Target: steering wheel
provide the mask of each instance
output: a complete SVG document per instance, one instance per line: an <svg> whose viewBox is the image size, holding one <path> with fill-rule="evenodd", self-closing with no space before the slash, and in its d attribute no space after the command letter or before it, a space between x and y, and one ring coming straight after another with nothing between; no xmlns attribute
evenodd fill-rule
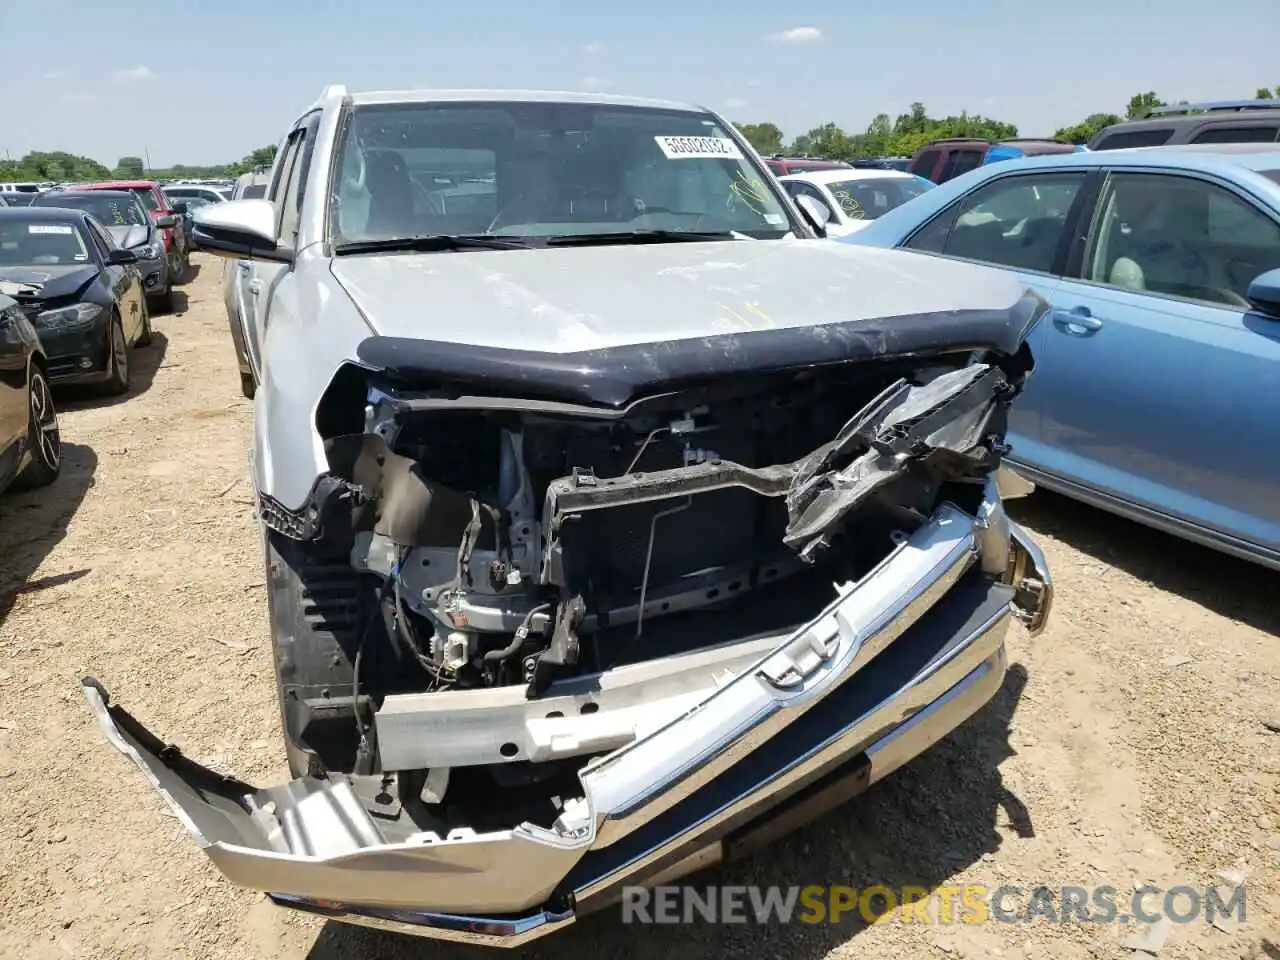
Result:
<svg viewBox="0 0 1280 960"><path fill-rule="evenodd" d="M498 210L486 229L485 233L492 233L499 227L513 221L508 216L535 202L529 196L522 194L503 206ZM617 199L618 193L607 189L595 187L583 187L574 189L574 196L569 198L569 202L587 199L591 197L598 197L608 202Z"/></svg>

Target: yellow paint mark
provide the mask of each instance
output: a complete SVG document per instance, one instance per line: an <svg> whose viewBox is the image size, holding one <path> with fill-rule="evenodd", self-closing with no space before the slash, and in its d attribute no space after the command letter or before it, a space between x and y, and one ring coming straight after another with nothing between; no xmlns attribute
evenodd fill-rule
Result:
<svg viewBox="0 0 1280 960"><path fill-rule="evenodd" d="M768 326L772 328L777 328L776 322L758 307L757 303L751 302L746 305L749 312L753 313L762 320Z"/></svg>
<svg viewBox="0 0 1280 960"><path fill-rule="evenodd" d="M717 305L731 316L735 320L746 330L751 331L757 328L745 317L726 304L721 303Z"/></svg>

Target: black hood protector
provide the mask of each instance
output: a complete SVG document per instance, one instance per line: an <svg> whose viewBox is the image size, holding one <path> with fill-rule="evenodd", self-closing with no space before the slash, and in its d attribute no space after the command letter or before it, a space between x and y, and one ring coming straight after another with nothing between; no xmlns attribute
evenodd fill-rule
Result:
<svg viewBox="0 0 1280 960"><path fill-rule="evenodd" d="M571 353L547 353L408 338L375 336L363 340L356 349L359 362L393 380L408 383L432 382L482 388L486 395L502 394L619 409L639 395L719 376L772 373L825 364L934 356L978 349L1013 357L1048 306L1044 300L1030 290L1008 309L949 311L781 329L721 334L700 338L623 346Z"/></svg>

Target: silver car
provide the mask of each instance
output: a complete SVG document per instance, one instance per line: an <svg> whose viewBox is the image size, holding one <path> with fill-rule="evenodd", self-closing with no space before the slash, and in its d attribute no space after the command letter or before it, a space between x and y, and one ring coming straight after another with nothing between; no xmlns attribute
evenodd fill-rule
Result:
<svg viewBox="0 0 1280 960"><path fill-rule="evenodd" d="M138 766L224 875L293 909L440 937L509 945L552 932L616 900L623 886L653 884L720 860L857 793L901 766L980 709L1004 682L1006 629L1019 619L1035 634L1048 617L1053 589L1040 551L1005 513L1001 480L1005 418L1034 364L1024 340L1046 305L998 270L823 241L730 122L698 106L619 97L474 91L355 94L333 87L283 137L268 199L211 204L196 215L200 249L250 263L244 329L258 379L251 469L262 532L275 667L290 782L261 788L209 771L148 730L90 677L82 690L107 739ZM436 203L446 183L489 184Z"/></svg>

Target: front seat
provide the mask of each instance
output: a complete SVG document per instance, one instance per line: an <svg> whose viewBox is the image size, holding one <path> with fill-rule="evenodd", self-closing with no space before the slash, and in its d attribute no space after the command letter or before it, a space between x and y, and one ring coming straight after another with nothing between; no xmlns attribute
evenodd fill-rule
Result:
<svg viewBox="0 0 1280 960"><path fill-rule="evenodd" d="M411 236L417 233L413 188L403 157L395 151L379 150L369 152L365 157L366 169L365 184L370 196L369 211L364 233L376 238Z"/></svg>

